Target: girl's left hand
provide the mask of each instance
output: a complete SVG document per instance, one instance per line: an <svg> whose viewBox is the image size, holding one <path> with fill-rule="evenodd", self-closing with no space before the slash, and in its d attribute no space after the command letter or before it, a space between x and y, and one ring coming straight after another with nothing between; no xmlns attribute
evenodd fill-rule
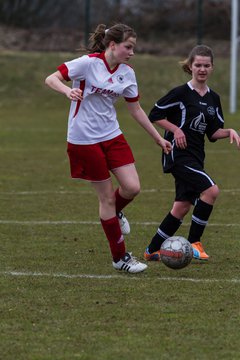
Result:
<svg viewBox="0 0 240 360"><path fill-rule="evenodd" d="M237 132L233 129L230 129L229 132L230 143L232 144L235 141L238 148L240 149L240 137Z"/></svg>
<svg viewBox="0 0 240 360"><path fill-rule="evenodd" d="M172 148L172 146L170 142L162 138L161 138L159 142L158 141L158 146L159 144L162 148L165 154L169 154L171 152Z"/></svg>

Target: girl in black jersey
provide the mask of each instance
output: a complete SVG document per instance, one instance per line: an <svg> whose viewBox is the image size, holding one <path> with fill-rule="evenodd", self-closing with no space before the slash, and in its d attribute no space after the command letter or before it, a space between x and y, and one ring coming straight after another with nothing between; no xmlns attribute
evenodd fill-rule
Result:
<svg viewBox="0 0 240 360"><path fill-rule="evenodd" d="M192 245L194 258L206 261L209 257L202 247L201 238L211 213L215 201L219 193L218 187L210 176L204 170L204 138L206 134L210 142L229 137L231 143L235 142L240 148L240 137L234 129L223 129L224 122L221 104L219 95L210 89L207 85L207 81L213 69L213 53L209 47L202 45L194 47L189 56L182 64L183 70L191 75L192 79L188 83L173 89L156 103L149 115L150 121L165 129L165 138L172 143L172 151L168 154L164 154L162 159L164 172L172 174L175 180L175 186L176 194L172 209L163 220L151 242L145 251L144 256L145 260L160 260L160 248L164 240L174 235L180 226L184 217L189 211L192 205L194 205L188 239Z"/></svg>

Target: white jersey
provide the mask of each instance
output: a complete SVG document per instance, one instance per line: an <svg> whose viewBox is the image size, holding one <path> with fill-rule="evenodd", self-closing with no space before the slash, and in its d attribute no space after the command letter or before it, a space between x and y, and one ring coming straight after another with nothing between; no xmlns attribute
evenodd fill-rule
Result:
<svg viewBox="0 0 240 360"><path fill-rule="evenodd" d="M109 67L106 61L104 52L101 53L89 54L65 63L57 67L66 81L73 80L72 87L79 88L83 91L83 101L71 101L68 123L68 128L67 141L73 144L92 144L111 139L121 134L114 106L114 104L121 95L127 101L133 102L138 101L139 95L134 71L128 64L119 64L112 71Z"/></svg>

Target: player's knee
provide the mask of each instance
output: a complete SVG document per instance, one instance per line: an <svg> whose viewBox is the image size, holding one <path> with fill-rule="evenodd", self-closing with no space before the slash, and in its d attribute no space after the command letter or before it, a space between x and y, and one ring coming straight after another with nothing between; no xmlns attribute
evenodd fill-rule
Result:
<svg viewBox="0 0 240 360"><path fill-rule="evenodd" d="M219 195L220 191L220 190L217 185L214 185L212 188L212 196L215 201Z"/></svg>
<svg viewBox="0 0 240 360"><path fill-rule="evenodd" d="M138 183L131 183L133 184L129 184L128 187L127 187L123 189L124 197L132 199L131 198L137 197L136 196L140 193L141 187L140 189L140 184Z"/></svg>
<svg viewBox="0 0 240 360"><path fill-rule="evenodd" d="M186 201L180 202L177 201L176 203L175 201L171 210L171 214L177 218L179 219L183 219L187 213L188 213L191 208L191 203Z"/></svg>
<svg viewBox="0 0 240 360"><path fill-rule="evenodd" d="M220 192L220 191L217 185L213 185L204 192L203 191L203 196L202 200L207 202L210 203L214 203L218 196Z"/></svg>
<svg viewBox="0 0 240 360"><path fill-rule="evenodd" d="M130 190L130 194L132 198L133 198L139 194L140 192L140 184L136 184L129 189Z"/></svg>

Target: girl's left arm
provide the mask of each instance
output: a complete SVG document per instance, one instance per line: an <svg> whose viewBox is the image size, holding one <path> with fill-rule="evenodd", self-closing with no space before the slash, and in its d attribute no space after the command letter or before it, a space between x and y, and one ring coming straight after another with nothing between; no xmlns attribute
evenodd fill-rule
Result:
<svg viewBox="0 0 240 360"><path fill-rule="evenodd" d="M138 101L136 102L127 102L127 106L129 111L132 116L148 133L155 141L158 145L162 147L163 151L167 154L171 151L172 148L171 143L164 139L155 128L150 121L147 116L143 109L141 107L139 102Z"/></svg>
<svg viewBox="0 0 240 360"><path fill-rule="evenodd" d="M240 149L240 137L238 133L233 129L219 129L212 135L212 139L215 140L226 138L228 138L229 137L231 145L234 141L235 141L238 148Z"/></svg>

